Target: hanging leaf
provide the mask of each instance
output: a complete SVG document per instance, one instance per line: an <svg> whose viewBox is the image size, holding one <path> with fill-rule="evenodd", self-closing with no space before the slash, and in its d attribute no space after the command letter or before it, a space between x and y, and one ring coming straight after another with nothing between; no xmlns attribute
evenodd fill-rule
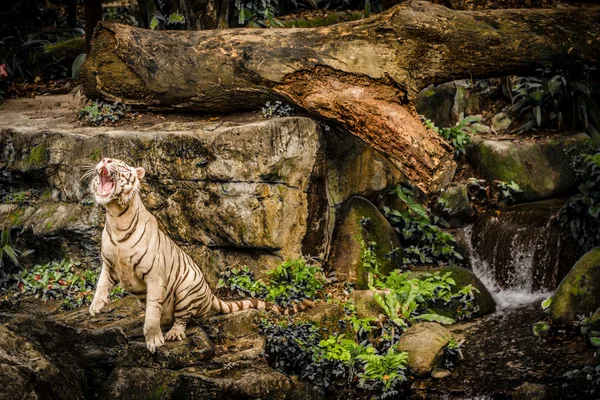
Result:
<svg viewBox="0 0 600 400"><path fill-rule="evenodd" d="M86 59L86 55L87 54L83 53L78 56L77 56L72 65L72 79L75 80L75 81L79 79L80 73L81 68Z"/></svg>

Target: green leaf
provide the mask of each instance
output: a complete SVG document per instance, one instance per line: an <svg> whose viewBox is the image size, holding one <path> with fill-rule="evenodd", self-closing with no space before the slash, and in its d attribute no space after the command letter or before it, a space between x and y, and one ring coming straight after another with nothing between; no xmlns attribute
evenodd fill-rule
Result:
<svg viewBox="0 0 600 400"><path fill-rule="evenodd" d="M541 304L542 310L547 310L551 305L553 298L551 297L549 297L543 301L542 302Z"/></svg>
<svg viewBox="0 0 600 400"><path fill-rule="evenodd" d="M414 317L414 319L427 321L432 322L437 322L443 324L453 324L455 321L452 319L447 317L432 313L428 314L422 314Z"/></svg>
<svg viewBox="0 0 600 400"><path fill-rule="evenodd" d="M151 30L155 30L159 25L159 23L158 19L156 15L154 15L151 21L150 26Z"/></svg>
<svg viewBox="0 0 600 400"><path fill-rule="evenodd" d="M7 245L3 247L3 253L7 255L14 265L19 266L20 266L20 264L18 258L18 257L15 251L11 246Z"/></svg>

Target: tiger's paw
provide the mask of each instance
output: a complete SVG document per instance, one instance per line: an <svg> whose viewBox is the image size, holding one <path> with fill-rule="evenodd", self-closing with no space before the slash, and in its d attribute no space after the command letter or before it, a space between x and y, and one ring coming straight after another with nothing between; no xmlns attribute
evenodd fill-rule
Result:
<svg viewBox="0 0 600 400"><path fill-rule="evenodd" d="M166 341L180 341L185 339L186 337L185 330L185 326L175 325L166 333L165 338Z"/></svg>
<svg viewBox="0 0 600 400"><path fill-rule="evenodd" d="M154 333L149 333L145 335L147 348L151 353L155 353L157 349L165 345L165 340L163 335L161 331L159 329L158 332Z"/></svg>
<svg viewBox="0 0 600 400"><path fill-rule="evenodd" d="M100 312L103 308L105 304L104 302L100 301L93 301L89 308L89 314L92 316L94 316L100 313Z"/></svg>

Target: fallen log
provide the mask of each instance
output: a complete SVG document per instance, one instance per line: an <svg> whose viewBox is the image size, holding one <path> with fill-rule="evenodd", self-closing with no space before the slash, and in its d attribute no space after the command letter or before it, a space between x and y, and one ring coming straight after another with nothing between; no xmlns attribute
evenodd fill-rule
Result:
<svg viewBox="0 0 600 400"><path fill-rule="evenodd" d="M202 31L151 31L110 23L101 23L95 32L91 51L82 72L84 93L91 98L104 98L142 106L220 112L259 108L268 100L283 98L318 116L337 123L387 155L415 185L425 192L435 191L450 179L456 167L449 146L434 133L426 130L420 123L409 100L426 85L468 77L479 77L531 72L540 67L571 69L578 63L597 64L600 53L600 10L509 10L472 12L456 11L421 1L412 1L370 18L317 29L245 29Z"/></svg>

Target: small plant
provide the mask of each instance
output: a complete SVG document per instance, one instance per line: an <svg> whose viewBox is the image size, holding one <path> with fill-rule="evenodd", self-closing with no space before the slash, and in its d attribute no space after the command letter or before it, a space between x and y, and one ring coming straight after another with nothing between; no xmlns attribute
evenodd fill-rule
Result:
<svg viewBox="0 0 600 400"><path fill-rule="evenodd" d="M82 272L76 271L76 267L80 266L80 262L75 262L63 260L35 266L30 270L25 270L12 277L17 281L15 287L16 293L24 295L32 295L45 301L58 300L62 300L62 308L68 310L77 308L90 303L93 297L94 288L97 281L99 272L96 270L86 270ZM118 286L111 291L111 298L113 299L122 297L126 294L122 287Z"/></svg>
<svg viewBox="0 0 600 400"><path fill-rule="evenodd" d="M180 26L184 25L186 21L184 16L178 13L172 13L167 16L163 15L159 10L154 15L150 22L150 29L154 30L158 28L162 25L164 27L171 29L175 29Z"/></svg>
<svg viewBox="0 0 600 400"><path fill-rule="evenodd" d="M570 231L571 235L585 250L589 250L594 247L600 245L600 212L600 144L598 149L585 154L581 154L576 160L576 168L577 178L580 183L578 187L578 193L570 197L559 213L559 220L562 227L566 228Z"/></svg>
<svg viewBox="0 0 600 400"><path fill-rule="evenodd" d="M520 188L518 184L513 181L509 183L502 181L494 181L493 183L497 189L501 200L504 200L510 203L514 202L514 195L523 192Z"/></svg>
<svg viewBox="0 0 600 400"><path fill-rule="evenodd" d="M582 128L592 135L600 135L600 106L597 100L599 89L589 78L590 73L595 67L584 67L583 76L583 82L572 80L564 73L558 73L550 78L542 77L518 77L512 87L512 105L506 112L515 115L525 115L527 119L523 125L516 132L522 133L541 126L549 122L554 123L559 129L565 125L565 120L570 117L573 129Z"/></svg>
<svg viewBox="0 0 600 400"><path fill-rule="evenodd" d="M0 234L0 273L3 273L5 270L4 266L6 261L4 260L9 260L14 266L19 267L20 265L20 258L25 257L33 253L33 250L20 251L14 248L11 244L11 227L7 226ZM4 279L0 274L0 282Z"/></svg>
<svg viewBox="0 0 600 400"><path fill-rule="evenodd" d="M274 269L267 272L269 279L265 282L255 280L248 268L244 267L239 269L235 268L221 274L217 289L227 289L240 295L248 295L274 302L283 307L287 307L296 302L306 299L314 299L323 288L325 283L325 279L322 269L317 266L308 264L305 259L301 259L289 260L280 264Z"/></svg>
<svg viewBox="0 0 600 400"><path fill-rule="evenodd" d="M397 186L393 191L407 207L406 211L391 210L385 206L386 217L396 232L398 232L404 249L404 255L403 264L457 263L463 260L461 255L455 251L456 241L452 235L440 229L435 223L440 220L436 216L431 217L427 209L415 201L412 196L413 192L409 189Z"/></svg>
<svg viewBox="0 0 600 400"><path fill-rule="evenodd" d="M294 109L290 106L286 104L285 105L280 101L276 101L272 103L268 101L262 109L263 118L268 119L278 117L285 117L290 116L294 114Z"/></svg>
<svg viewBox="0 0 600 400"><path fill-rule="evenodd" d="M238 25L244 25L247 23L249 27L258 28L258 27L271 28L275 27L280 29L284 25L276 18L277 10L277 0L236 0L235 5L238 15Z"/></svg>
<svg viewBox="0 0 600 400"><path fill-rule="evenodd" d="M97 126L112 124L125 117L127 113L131 111L131 107L119 102L111 103L100 101L95 101L86 106L79 111L78 119Z"/></svg>
<svg viewBox="0 0 600 400"><path fill-rule="evenodd" d="M361 386L366 388L381 387L383 392L382 398L394 396L398 394L397 385L406 380L405 371L407 367L408 359L408 353L404 352L396 352L392 346L384 355L375 354L374 348L367 348L365 353L358 355L357 359L364 363L364 372L359 375Z"/></svg>
<svg viewBox="0 0 600 400"><path fill-rule="evenodd" d="M426 128L430 129L438 133L454 147L456 156L462 155L466 154L466 146L472 143L471 136L473 132L472 124L481 122L481 116L469 116L461 119L454 127L440 128L436 127L432 121L421 115L421 118Z"/></svg>

